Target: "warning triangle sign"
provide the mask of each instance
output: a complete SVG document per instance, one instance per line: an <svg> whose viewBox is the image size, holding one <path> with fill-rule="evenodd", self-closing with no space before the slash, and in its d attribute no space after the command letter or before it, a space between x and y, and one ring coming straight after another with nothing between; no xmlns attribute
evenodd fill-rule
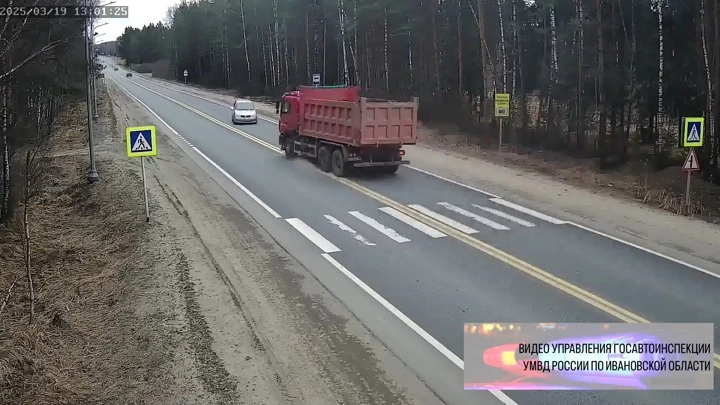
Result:
<svg viewBox="0 0 720 405"><path fill-rule="evenodd" d="M699 142L700 140L700 136L698 128L699 125L696 123L690 123L690 130L688 134L687 142Z"/></svg>
<svg viewBox="0 0 720 405"><path fill-rule="evenodd" d="M152 147L147 141L142 132L140 132L136 140L131 149L132 152L141 152L152 151Z"/></svg>
<svg viewBox="0 0 720 405"><path fill-rule="evenodd" d="M682 168L683 171L695 171L700 170L699 163L694 149L691 149L690 153L688 155Z"/></svg>

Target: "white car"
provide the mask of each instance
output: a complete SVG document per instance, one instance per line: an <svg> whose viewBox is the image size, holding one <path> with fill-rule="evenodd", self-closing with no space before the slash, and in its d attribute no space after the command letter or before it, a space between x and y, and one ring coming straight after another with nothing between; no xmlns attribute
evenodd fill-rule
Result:
<svg viewBox="0 0 720 405"><path fill-rule="evenodd" d="M253 102L249 100L245 99L236 99L233 105L232 124L241 124L246 123L253 124L257 124L257 112Z"/></svg>

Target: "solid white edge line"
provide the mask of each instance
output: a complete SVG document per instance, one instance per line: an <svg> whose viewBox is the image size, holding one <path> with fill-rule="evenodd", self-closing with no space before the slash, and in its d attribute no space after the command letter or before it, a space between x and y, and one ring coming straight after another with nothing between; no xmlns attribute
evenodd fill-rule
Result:
<svg viewBox="0 0 720 405"><path fill-rule="evenodd" d="M341 250L328 240L299 218L289 218L285 220L294 228L309 240L326 253L331 253L340 252Z"/></svg>
<svg viewBox="0 0 720 405"><path fill-rule="evenodd" d="M523 213L545 221L553 224L560 225L567 224L568 222L550 216L528 208L519 205L500 198L491 198L490 201L496 203Z"/></svg>
<svg viewBox="0 0 720 405"><path fill-rule="evenodd" d="M173 133L179 137L189 145L197 153L220 172L247 195L262 207L274 217L277 219L282 218L279 214L269 206L261 200L253 193L228 173L216 163L208 157L197 148L193 146L173 128L168 124L155 112L116 80L112 76L108 75L125 93L134 99L150 112L153 115L166 127Z"/></svg>
<svg viewBox="0 0 720 405"><path fill-rule="evenodd" d="M653 250L613 236L577 223L571 222L567 222L567 224L615 241L656 256L687 267L716 278L720 279L720 275L707 270L700 267L683 261Z"/></svg>
<svg viewBox="0 0 720 405"><path fill-rule="evenodd" d="M421 205L417 204L410 204L407 206L425 215L443 223L464 233L469 234L474 234L479 232L479 231L443 215L435 212Z"/></svg>
<svg viewBox="0 0 720 405"><path fill-rule="evenodd" d="M458 367L464 371L464 361L447 348L430 334L417 324L378 293L356 276L330 255L325 253L320 255L338 270L374 299L397 318ZM519 405L500 390L487 390L494 396L505 405Z"/></svg>
<svg viewBox="0 0 720 405"><path fill-rule="evenodd" d="M380 207L379 210L392 217L420 231L433 238L437 238L446 237L447 235L399 211L391 207Z"/></svg>
<svg viewBox="0 0 720 405"><path fill-rule="evenodd" d="M559 225L571 225L596 234L656 256L711 276L715 278L720 278L720 274L715 273L684 261L674 258L649 248L643 247L633 243L586 226L578 224L574 222L564 221L510 202L499 196L445 177L410 165L405 165L411 169L420 172L470 190L492 197L496 203L507 206L505 203L512 204L509 208L518 207L522 209L517 211L528 210L545 217L552 219L548 222ZM258 117L272 123L277 124L278 120L273 120L263 116ZM178 134L173 130L151 111L152 113L174 132ZM203 97L188 93L190 95L202 99ZM108 76L119 85L115 79L108 75ZM143 80L153 81L144 77ZM219 106L221 103L216 102ZM133 98L138 99L131 95Z"/></svg>

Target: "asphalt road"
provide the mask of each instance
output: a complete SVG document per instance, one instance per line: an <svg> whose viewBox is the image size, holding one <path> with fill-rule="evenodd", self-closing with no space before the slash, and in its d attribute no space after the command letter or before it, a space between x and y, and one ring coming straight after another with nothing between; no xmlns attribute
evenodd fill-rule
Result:
<svg viewBox="0 0 720 405"><path fill-rule="evenodd" d="M317 251L332 257L462 360L464 322L608 322L629 321L674 322L715 322L715 341L720 337L719 279L668 260L505 201L408 168L401 168L396 176L368 177L337 181L303 159L287 160L277 152L277 124L260 119L257 125L231 126L230 108L183 93L176 88L107 69L109 75L259 199L276 213L276 221L286 221L284 232L306 237ZM720 382L716 374L714 391L652 391L504 392L518 405L584 404L588 405L633 404L663 405L720 403ZM425 214L424 225L402 215L408 210ZM598 309L598 296L612 305ZM270 145L263 145L248 138L260 139ZM462 390L462 381L457 381L457 390ZM431 389L438 382L427 381Z"/></svg>

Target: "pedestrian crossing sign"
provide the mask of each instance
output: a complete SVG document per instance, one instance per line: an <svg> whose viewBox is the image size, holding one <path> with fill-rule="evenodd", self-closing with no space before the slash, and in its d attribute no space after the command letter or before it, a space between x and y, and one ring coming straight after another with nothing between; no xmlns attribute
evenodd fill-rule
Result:
<svg viewBox="0 0 720 405"><path fill-rule="evenodd" d="M155 126L143 126L141 127L130 127L126 128L126 141L127 155L130 157L140 157L157 156L157 145L156 130Z"/></svg>
<svg viewBox="0 0 720 405"><path fill-rule="evenodd" d="M700 117L683 117L683 128L682 147L689 148L701 147L703 144L704 118Z"/></svg>

